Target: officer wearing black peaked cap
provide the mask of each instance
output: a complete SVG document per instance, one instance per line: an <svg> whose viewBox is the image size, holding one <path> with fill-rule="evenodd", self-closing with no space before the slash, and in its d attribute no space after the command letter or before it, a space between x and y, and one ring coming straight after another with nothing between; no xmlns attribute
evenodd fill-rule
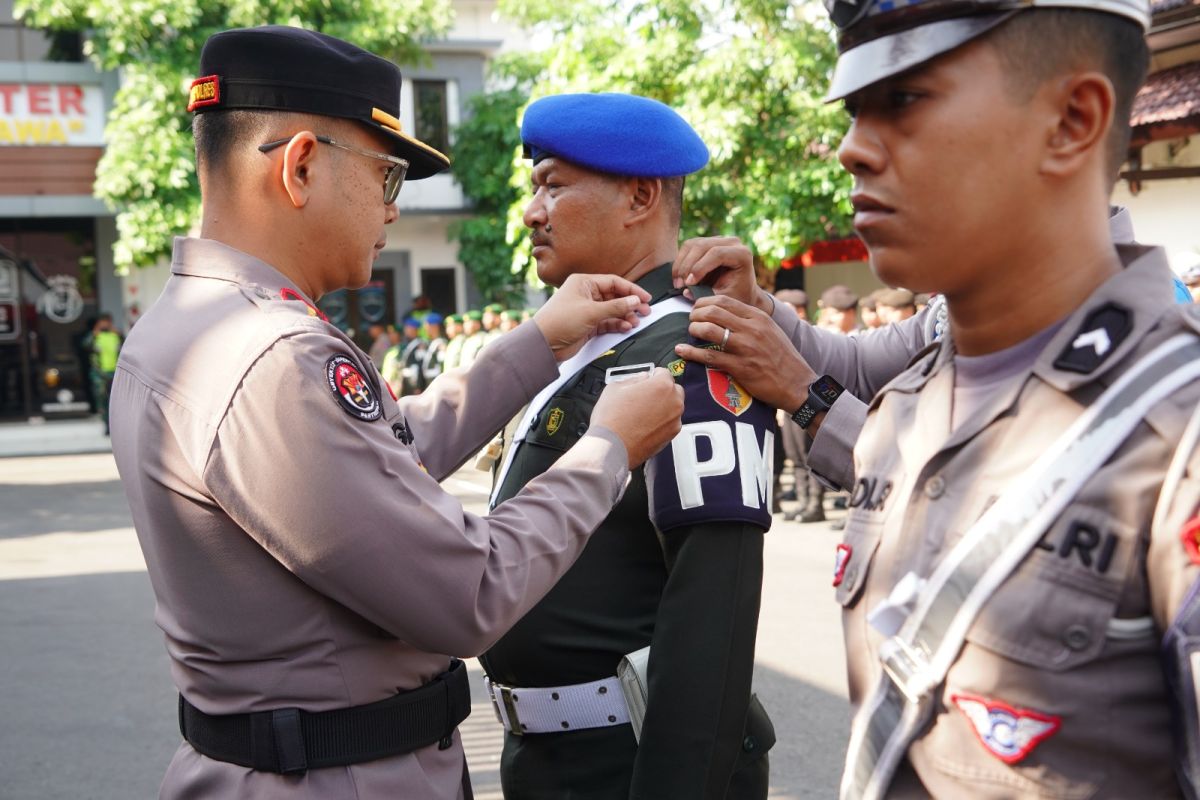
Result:
<svg viewBox="0 0 1200 800"><path fill-rule="evenodd" d="M557 373L557 365L594 334L632 327L648 295L622 279L599 275L569 283L530 322L495 344L471 369L436 379L420 397L395 399L364 352L325 318L315 303L325 292L363 286L386 237L403 180L432 176L449 165L447 157L405 133L400 123L401 74L393 64L336 38L293 28L269 27L219 32L203 48L200 76L190 87L202 198L200 237L177 239L170 281L127 341L113 385L113 448L153 586L179 697L180 745L160 789L164 798L409 798L457 800L471 795L457 726L471 710L465 669L459 658L478 653L503 632L563 574L622 493L627 474L678 431L682 397L666 372L606 390L596 410L603 418L537 484L485 517L469 513L436 483L455 469Z"/></svg>

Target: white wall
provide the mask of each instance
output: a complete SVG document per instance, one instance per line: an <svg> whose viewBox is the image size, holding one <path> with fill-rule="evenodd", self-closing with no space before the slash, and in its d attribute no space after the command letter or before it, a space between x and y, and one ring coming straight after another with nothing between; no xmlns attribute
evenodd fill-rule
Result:
<svg viewBox="0 0 1200 800"><path fill-rule="evenodd" d="M448 227L455 217L447 215L405 214L402 209L400 218L387 228L387 244L384 251L408 251L412 284L408 289L414 296L421 292L420 279L420 270L424 268L439 268L454 267L456 274L456 306L461 309L466 307L465 267L458 263L458 243L449 240ZM422 181L413 185L419 185L429 181Z"/></svg>
<svg viewBox="0 0 1200 800"><path fill-rule="evenodd" d="M1165 246L1169 255L1179 258L1182 254L1200 253L1200 178L1142 181L1137 195L1131 194L1128 182L1120 181L1114 191L1113 202L1130 208L1137 239L1141 242ZM1200 166L1200 136L1189 139L1153 143L1143 149L1142 169L1172 167Z"/></svg>

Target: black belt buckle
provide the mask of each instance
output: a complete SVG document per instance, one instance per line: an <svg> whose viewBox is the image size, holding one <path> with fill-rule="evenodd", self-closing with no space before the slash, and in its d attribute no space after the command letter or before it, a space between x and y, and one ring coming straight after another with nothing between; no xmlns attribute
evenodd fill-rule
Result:
<svg viewBox="0 0 1200 800"><path fill-rule="evenodd" d="M297 708L286 708L271 711L271 724L279 770L283 774L302 774L308 770L308 762L301 720L301 711Z"/></svg>

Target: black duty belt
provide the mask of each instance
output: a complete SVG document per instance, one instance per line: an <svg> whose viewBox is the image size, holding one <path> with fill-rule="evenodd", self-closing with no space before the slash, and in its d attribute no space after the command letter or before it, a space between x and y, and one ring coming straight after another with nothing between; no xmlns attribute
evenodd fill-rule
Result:
<svg viewBox="0 0 1200 800"><path fill-rule="evenodd" d="M199 752L211 758L267 772L290 774L321 768L349 765L412 752L437 742L442 750L451 746L454 729L469 716L471 705L467 671L462 661L453 660L449 669L422 687L370 704L313 713L296 708L227 715L209 715L179 696L179 723L182 736Z"/></svg>

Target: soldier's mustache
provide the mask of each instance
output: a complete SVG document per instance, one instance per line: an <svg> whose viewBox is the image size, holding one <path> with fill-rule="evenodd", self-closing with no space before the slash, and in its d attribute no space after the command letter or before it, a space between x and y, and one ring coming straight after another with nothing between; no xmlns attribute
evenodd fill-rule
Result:
<svg viewBox="0 0 1200 800"><path fill-rule="evenodd" d="M533 246L549 245L549 238L545 235L553 232L552 226L547 225L540 229L535 229L531 234L531 241Z"/></svg>

